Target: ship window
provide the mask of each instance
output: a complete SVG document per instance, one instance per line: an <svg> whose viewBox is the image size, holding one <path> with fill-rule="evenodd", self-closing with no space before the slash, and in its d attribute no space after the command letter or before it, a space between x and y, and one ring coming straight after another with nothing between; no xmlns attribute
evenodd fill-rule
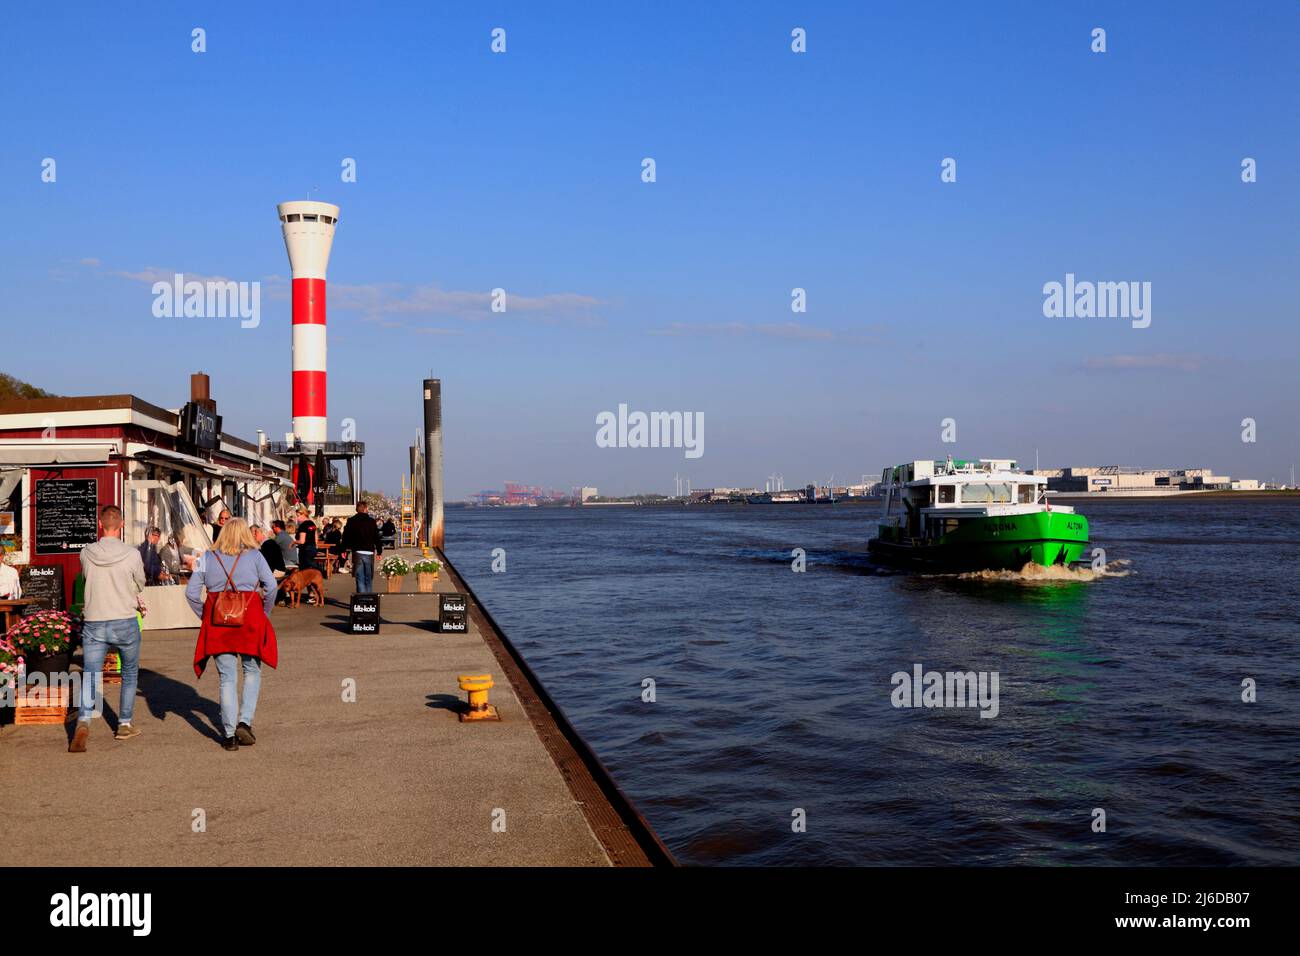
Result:
<svg viewBox="0 0 1300 956"><path fill-rule="evenodd" d="M331 216L325 215L320 215L320 221L327 224L332 224L333 220Z"/></svg>
<svg viewBox="0 0 1300 956"><path fill-rule="evenodd" d="M286 221L291 223L300 221L300 214L288 214Z"/></svg>
<svg viewBox="0 0 1300 956"><path fill-rule="evenodd" d="M1010 483L970 483L962 486L962 491L961 495L963 503L987 504L996 503L1010 503L1012 499Z"/></svg>
<svg viewBox="0 0 1300 956"><path fill-rule="evenodd" d="M938 502L941 504L950 504L955 503L955 486L951 485L944 485L938 487Z"/></svg>
<svg viewBox="0 0 1300 956"><path fill-rule="evenodd" d="M304 222L313 222L317 221L317 214L303 214L302 218Z"/></svg>
<svg viewBox="0 0 1300 956"><path fill-rule="evenodd" d="M1020 484L1018 487L1018 502L1022 504L1030 504L1034 503L1036 486L1032 484Z"/></svg>

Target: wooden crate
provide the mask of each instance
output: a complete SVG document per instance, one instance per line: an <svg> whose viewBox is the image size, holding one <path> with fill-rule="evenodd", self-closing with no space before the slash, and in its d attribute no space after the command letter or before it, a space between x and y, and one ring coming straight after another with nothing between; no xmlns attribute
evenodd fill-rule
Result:
<svg viewBox="0 0 1300 956"><path fill-rule="evenodd" d="M33 687L18 689L16 693L14 725L64 724L76 710L72 703L70 689L66 687Z"/></svg>
<svg viewBox="0 0 1300 956"><path fill-rule="evenodd" d="M120 654L115 651L110 651L106 656L102 675L104 685L115 684L120 684L122 679L121 674L121 663Z"/></svg>

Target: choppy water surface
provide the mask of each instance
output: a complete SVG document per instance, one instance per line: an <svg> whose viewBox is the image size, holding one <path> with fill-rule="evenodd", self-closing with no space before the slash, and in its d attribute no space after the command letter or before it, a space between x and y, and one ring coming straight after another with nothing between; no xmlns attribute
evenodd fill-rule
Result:
<svg viewBox="0 0 1300 956"><path fill-rule="evenodd" d="M1293 501L1105 501L1086 505L1095 545L1106 549L1109 574L921 576L883 573L864 554L875 510L842 506L450 510L447 517L447 552L594 749L682 862L700 864L1296 864L1300 858L1300 508ZM977 709L897 709L891 705L891 675L920 663L926 670L998 672L999 714L982 720ZM1243 677L1258 682L1258 703L1241 702ZM506 548L506 573L490 573L493 548ZM807 550L807 572L792 573L790 551ZM807 833L791 832L794 808L806 810ZM642 703L642 680L656 681L656 703ZM1107 833L1092 832L1092 810L1107 813Z"/></svg>

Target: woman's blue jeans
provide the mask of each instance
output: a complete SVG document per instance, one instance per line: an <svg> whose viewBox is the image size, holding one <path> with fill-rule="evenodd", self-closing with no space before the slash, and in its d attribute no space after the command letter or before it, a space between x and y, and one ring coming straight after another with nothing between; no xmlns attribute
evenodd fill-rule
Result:
<svg viewBox="0 0 1300 956"><path fill-rule="evenodd" d="M214 655L220 683L220 701L223 727L227 739L235 734L237 721L252 726L260 689L260 660L254 656L229 653ZM237 688L238 664L241 660L244 677L242 699L238 699ZM235 716L238 702L238 718Z"/></svg>

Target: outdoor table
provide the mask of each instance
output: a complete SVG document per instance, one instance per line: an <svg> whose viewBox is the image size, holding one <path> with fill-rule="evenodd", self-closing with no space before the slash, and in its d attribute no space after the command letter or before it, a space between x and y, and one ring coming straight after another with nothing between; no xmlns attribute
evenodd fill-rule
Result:
<svg viewBox="0 0 1300 956"><path fill-rule="evenodd" d="M0 614L3 614L5 623L5 633L7 634L11 627L11 617L13 613L17 612L21 615L21 609L30 606L36 602L24 599L2 599L0 602Z"/></svg>
<svg viewBox="0 0 1300 956"><path fill-rule="evenodd" d="M319 543L317 549L323 556L320 562L321 564L323 576L328 579L330 575L332 562L338 559L330 553L335 545L325 543Z"/></svg>

